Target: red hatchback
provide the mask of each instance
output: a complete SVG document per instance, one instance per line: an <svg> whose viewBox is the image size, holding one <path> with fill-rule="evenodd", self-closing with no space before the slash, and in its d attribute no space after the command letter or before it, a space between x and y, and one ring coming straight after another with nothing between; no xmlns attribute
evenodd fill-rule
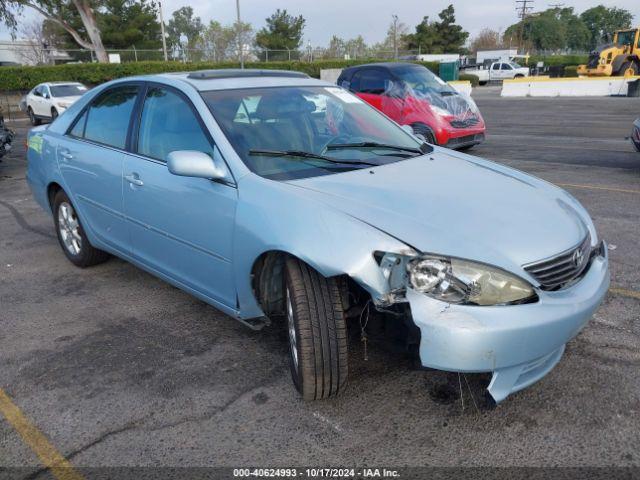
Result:
<svg viewBox="0 0 640 480"><path fill-rule="evenodd" d="M355 66L343 70L338 80L338 85L348 89L401 125L410 125L415 133L423 136L430 143L454 149L467 149L484 141L485 135L485 123L474 101L468 96L458 92L426 68L420 65L408 63L380 63Z"/></svg>

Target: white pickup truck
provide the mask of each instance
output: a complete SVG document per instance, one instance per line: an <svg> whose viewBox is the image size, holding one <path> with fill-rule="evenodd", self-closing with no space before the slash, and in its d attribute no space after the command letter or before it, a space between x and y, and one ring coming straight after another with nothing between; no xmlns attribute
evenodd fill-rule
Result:
<svg viewBox="0 0 640 480"><path fill-rule="evenodd" d="M483 85L490 81L499 80L510 79L529 76L529 67L523 67L512 61L503 61L493 62L488 69L465 69L463 73L478 76L480 85Z"/></svg>

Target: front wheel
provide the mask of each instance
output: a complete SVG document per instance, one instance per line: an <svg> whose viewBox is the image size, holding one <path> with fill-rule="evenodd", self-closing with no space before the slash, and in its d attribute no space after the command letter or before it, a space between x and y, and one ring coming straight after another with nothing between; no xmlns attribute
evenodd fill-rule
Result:
<svg viewBox="0 0 640 480"><path fill-rule="evenodd" d="M57 236L60 244L67 258L75 265L83 268L101 263L107 260L110 256L105 252L97 249L92 246L87 238L75 209L70 200L64 191L60 190L54 197L53 210Z"/></svg>
<svg viewBox="0 0 640 480"><path fill-rule="evenodd" d="M56 120L56 119L59 115L59 114L56 108L52 108L51 112L51 116L52 122Z"/></svg>
<svg viewBox="0 0 640 480"><path fill-rule="evenodd" d="M640 70L640 66L635 62L625 62L621 67L619 73L619 75L627 77L630 76L636 76L639 74Z"/></svg>
<svg viewBox="0 0 640 480"><path fill-rule="evenodd" d="M437 145L436 139L434 134L431 128L425 124L419 123L415 123L411 125L413 131L415 135L423 138L428 143L433 145Z"/></svg>
<svg viewBox="0 0 640 480"><path fill-rule="evenodd" d="M285 270L285 304L290 356L290 367L293 381L296 388L305 400L314 400L323 399L337 395L346 385L348 366L347 337L345 318L339 288L335 278L325 278L321 274L299 260L294 258L287 258Z"/></svg>

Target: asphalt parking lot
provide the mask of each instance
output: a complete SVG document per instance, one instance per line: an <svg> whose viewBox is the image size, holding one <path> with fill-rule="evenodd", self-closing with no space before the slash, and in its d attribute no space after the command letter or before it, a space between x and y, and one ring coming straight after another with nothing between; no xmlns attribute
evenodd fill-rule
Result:
<svg viewBox="0 0 640 480"><path fill-rule="evenodd" d="M350 344L350 384L342 397L308 404L299 399L290 381L286 355L287 342L282 329L253 332L200 301L118 259L81 271L68 262L58 246L51 219L34 203L25 182L24 121L14 123L16 149L0 163L0 389L63 457L77 468L104 466L425 466L640 466L640 158L627 139L633 119L640 115L640 98L501 99L494 88L486 88L474 95L488 125L487 142L470 152L518 168L566 188L588 208L602 237L610 243L612 290L590 324L568 346L563 360L546 378L490 410L481 403L481 380L470 374L460 391L458 375L412 369L411 359L371 347L366 362L359 341ZM47 478L28 436L0 417L0 467L25 467L24 476Z"/></svg>

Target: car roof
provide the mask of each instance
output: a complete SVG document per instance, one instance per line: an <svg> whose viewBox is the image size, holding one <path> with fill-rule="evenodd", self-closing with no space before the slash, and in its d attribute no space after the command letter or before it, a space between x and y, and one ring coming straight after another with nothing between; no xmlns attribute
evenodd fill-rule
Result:
<svg viewBox="0 0 640 480"><path fill-rule="evenodd" d="M427 68L422 65L414 63L408 62L379 62L375 63L371 63L352 66L344 69L339 77L350 77L356 72L362 69L367 68L380 68L391 71L402 68L410 67Z"/></svg>
<svg viewBox="0 0 640 480"><path fill-rule="evenodd" d="M230 69L221 69L217 70L210 70L187 72L175 72L151 75L142 78L147 81L170 79L178 79L191 85L199 91L222 90L249 88L292 86L336 86L331 83L310 77L300 72L276 70Z"/></svg>
<svg viewBox="0 0 640 480"><path fill-rule="evenodd" d="M52 82L44 82L39 85L43 85L50 86L69 85L83 85L79 82L73 81L66 81L68 82L62 81L56 81Z"/></svg>

